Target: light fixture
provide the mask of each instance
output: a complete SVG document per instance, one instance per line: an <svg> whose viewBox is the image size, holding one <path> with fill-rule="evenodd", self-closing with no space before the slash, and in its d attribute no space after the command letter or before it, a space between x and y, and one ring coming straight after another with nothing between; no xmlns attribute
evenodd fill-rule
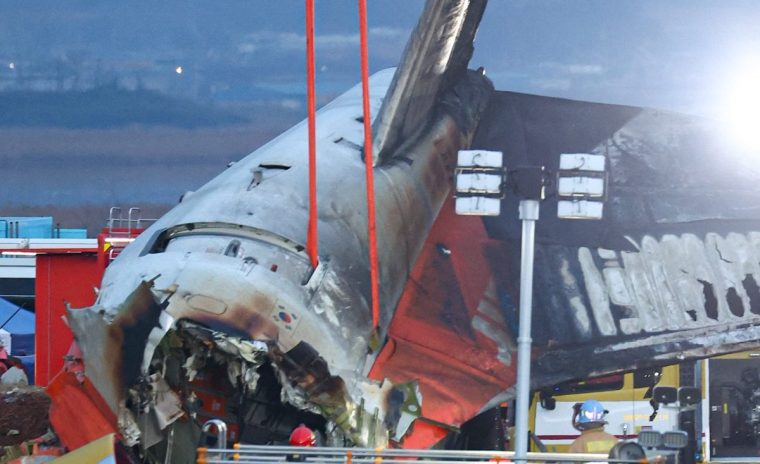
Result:
<svg viewBox="0 0 760 464"><path fill-rule="evenodd" d="M456 197L455 204L455 213L461 215L499 216L500 212L501 200L503 196L503 189L505 173L503 166L503 153L498 151L478 150L460 150L458 153L457 166L455 170Z"/></svg>
<svg viewBox="0 0 760 464"><path fill-rule="evenodd" d="M557 204L558 208L558 217L562 219L594 219L598 220L603 219L603 205L601 202L597 202L585 200L559 200Z"/></svg>
<svg viewBox="0 0 760 464"><path fill-rule="evenodd" d="M603 202L605 195L607 181L606 168L606 156L583 153L568 153L560 155L559 170L557 176L557 216L562 219L593 219L598 220L603 218Z"/></svg>

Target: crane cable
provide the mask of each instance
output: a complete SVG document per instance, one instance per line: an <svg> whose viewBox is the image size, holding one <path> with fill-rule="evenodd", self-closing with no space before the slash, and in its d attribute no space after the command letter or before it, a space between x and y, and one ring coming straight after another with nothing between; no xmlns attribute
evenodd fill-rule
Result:
<svg viewBox="0 0 760 464"><path fill-rule="evenodd" d="M379 296L377 247L372 145L371 116L369 100L366 4L366 0L359 0L361 56L363 120L365 137L364 147L365 172L367 195L368 221L368 245L369 249L372 311L372 325L374 335L379 325ZM318 265L317 202L316 187L315 94L314 26L314 0L306 0L306 36L307 58L307 92L309 159L309 216L306 247L313 269Z"/></svg>
<svg viewBox="0 0 760 464"><path fill-rule="evenodd" d="M308 122L308 158L309 172L308 176L309 202L309 214L307 230L307 239L306 250L313 268L316 268L319 262L318 256L317 205L316 180L316 169L315 110L316 106L315 99L315 70L314 47L314 0L306 0L306 33L307 71L307 100Z"/></svg>
<svg viewBox="0 0 760 464"><path fill-rule="evenodd" d="M371 121L368 79L369 79L367 41L367 35L366 0L358 0L359 9L361 60L363 117L364 129L364 155L367 198L368 220L368 230L372 307L372 313L373 335L377 335L377 329L379 325L379 301L378 268L374 187L372 141Z"/></svg>

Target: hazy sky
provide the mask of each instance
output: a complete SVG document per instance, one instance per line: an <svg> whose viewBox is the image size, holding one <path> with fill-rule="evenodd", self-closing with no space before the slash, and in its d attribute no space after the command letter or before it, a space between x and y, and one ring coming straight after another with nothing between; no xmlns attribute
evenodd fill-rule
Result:
<svg viewBox="0 0 760 464"><path fill-rule="evenodd" d="M599 101L659 107L691 113L710 114L716 112L735 78L760 62L760 0L490 0L478 37L473 68L482 64L500 89ZM303 1L242 0L218 1L112 1L4 0L0 6L0 60L20 59L42 53L60 56L82 53L88 56L117 58L137 63L152 57L170 66L175 62L214 69L220 74L299 93L303 87ZM359 80L356 2L348 0L317 0L318 84L322 93L333 93ZM420 0L369 0L371 66L374 70L394 65L424 3ZM2 65L0 75L9 71Z"/></svg>
<svg viewBox="0 0 760 464"><path fill-rule="evenodd" d="M756 73L760 58L760 2L728 0L616 0L538 1L525 0L499 1L490 1L478 38L474 63L484 63L498 87L520 91L607 102L660 107L691 113L710 114L719 110L722 100L734 85L738 73Z"/></svg>
<svg viewBox="0 0 760 464"><path fill-rule="evenodd" d="M490 0L477 38L471 67L483 66L498 89L592 101L653 107L706 116L728 116L737 139L759 145L760 109L760 0ZM96 0L1 0L0 5L0 88L20 88L36 78L55 85L60 74L80 73L82 79L69 79L68 88L84 89L117 75L124 86L129 79L161 92L236 105L242 102L260 112L252 118L257 128L276 134L305 115L304 0ZM181 177L170 185L145 180L100 186L89 183L72 184L85 174L55 175L59 184L38 188L24 175L34 175L34 157L16 155L14 165L4 160L3 169L17 169L7 177L15 182L0 188L0 207L4 201L38 204L101 200L117 204L132 201L174 202L183 191L195 189L229 161L245 155L247 148L214 149L220 160L208 156L206 171L192 164L195 178ZM317 89L322 102L356 84L360 78L356 0L316 0ZM371 71L395 66L424 4L424 0L368 0ZM18 147L35 146L16 132ZM119 160L128 169L133 160L125 153ZM276 108L289 119L270 118ZM73 170L80 169L69 160L64 165ZM47 159L42 165L53 168L56 163ZM161 197L155 186L167 189ZM175 73L176 66L183 66L183 74ZM139 153L152 153L152 145Z"/></svg>

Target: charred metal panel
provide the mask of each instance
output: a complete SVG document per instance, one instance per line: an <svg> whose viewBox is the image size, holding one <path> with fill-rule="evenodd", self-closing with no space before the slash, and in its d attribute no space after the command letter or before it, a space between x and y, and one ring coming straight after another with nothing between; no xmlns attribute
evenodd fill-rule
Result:
<svg viewBox="0 0 760 464"><path fill-rule="evenodd" d="M634 251L634 247L624 236L639 238L655 229L661 234L689 232L694 233L748 231L752 229L745 221L760 221L760 167L746 150L732 147L722 134L719 125L709 120L653 109L583 102L506 92L496 92L477 132L473 147L503 151L506 165L539 164L556 173L560 153L590 153L607 156L610 175L605 219L601 221L569 221L556 219L556 201L550 199L542 203L540 221L536 233L539 241ZM504 239L519 239L519 226L516 215L517 199L511 196L504 200L503 211L508 212L500 218L489 218L486 222L492 236ZM700 221L710 224L691 224Z"/></svg>
<svg viewBox="0 0 760 464"><path fill-rule="evenodd" d="M449 90L464 74L473 51L473 40L486 5L486 0L454 0L444 1L429 0L410 38L378 116L373 124L375 164L379 164L386 161L398 151L399 147L426 128L434 118L434 110L440 96Z"/></svg>
<svg viewBox="0 0 760 464"><path fill-rule="evenodd" d="M346 432L354 443L367 443L371 446L387 442L387 429L380 424L377 416L373 417L364 410L362 406L355 403L351 397L342 378L330 374L329 366L314 348L304 342L300 342L292 349L286 353L274 349L273 359L285 377L283 384L288 382L299 387L304 393L308 402L317 406L320 412Z"/></svg>
<svg viewBox="0 0 760 464"><path fill-rule="evenodd" d="M476 135L473 147L504 151L507 166L535 164L556 172L560 153L589 153L606 156L609 174L608 196L602 221L572 221L556 219L556 199L544 200L537 228L534 298L534 342L541 347L532 381L536 385L677 360L685 356L706 356L760 345L760 292L760 169L742 149L732 147L712 121L658 110L581 102L497 91ZM484 219L490 236L507 242L512 252L506 265L515 277L500 283L505 290L516 289L519 275L519 226L516 197L505 198L501 217Z"/></svg>
<svg viewBox="0 0 760 464"><path fill-rule="evenodd" d="M100 356L85 357L85 365L88 375L111 408L114 413L118 413L127 387L135 383L140 375L144 349L150 333L154 327L158 327L161 308L156 302L150 289L151 282L143 282L130 295L119 309L119 313L111 320L106 320L100 308L93 307L68 311L68 317L71 328L75 332L79 346L85 352L100 352Z"/></svg>

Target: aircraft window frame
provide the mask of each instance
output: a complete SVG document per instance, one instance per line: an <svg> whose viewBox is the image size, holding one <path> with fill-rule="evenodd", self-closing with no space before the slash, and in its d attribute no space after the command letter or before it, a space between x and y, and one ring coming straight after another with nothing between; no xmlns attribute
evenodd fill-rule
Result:
<svg viewBox="0 0 760 464"><path fill-rule="evenodd" d="M303 267L307 270L298 273L301 285L307 285L315 273L312 267L304 246L285 237L264 230L242 225L214 222L206 223L192 223L180 224L158 231L154 235L144 249L140 256L148 254L159 254L165 252L172 241L192 236L225 237L235 241L250 241L264 246L282 250L282 260L277 262L270 262L268 266L271 272L281 273L283 264L288 268ZM258 265L260 259L250 255ZM243 259L249 256L236 256ZM226 255L223 249L220 253ZM250 261L246 264L251 265Z"/></svg>

